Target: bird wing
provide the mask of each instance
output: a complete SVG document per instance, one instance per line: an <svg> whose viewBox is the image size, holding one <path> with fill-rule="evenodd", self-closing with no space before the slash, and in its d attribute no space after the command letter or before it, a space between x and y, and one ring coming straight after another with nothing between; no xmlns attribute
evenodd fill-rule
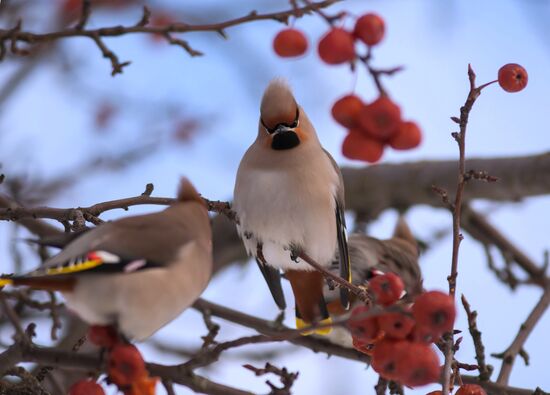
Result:
<svg viewBox="0 0 550 395"><path fill-rule="evenodd" d="M342 175L338 166L330 154L325 149L324 151L330 160L339 178L339 182L335 196L335 209L337 238L338 244L340 276L351 283L352 280L350 259L349 257L347 237L347 232L345 220L345 205L344 184ZM348 289L340 288L340 299L342 306L346 309L348 309L350 304L349 297L349 293Z"/></svg>
<svg viewBox="0 0 550 395"><path fill-rule="evenodd" d="M381 272L393 272L401 277L405 284L405 287L408 294L415 295L422 290L422 276L417 254L401 240L394 238L386 240L380 240L360 233L350 234L349 243L349 251L353 267L354 284L361 285L365 285L374 276ZM336 261L333 265L333 270L336 270Z"/></svg>
<svg viewBox="0 0 550 395"><path fill-rule="evenodd" d="M103 272L130 272L164 266L175 256L177 247L185 244L189 236L173 216L168 215L164 212L130 217L103 224L82 234L71 242L58 254L49 259L41 266L35 270L23 276L19 276L14 278L22 278L94 273Z"/></svg>
<svg viewBox="0 0 550 395"><path fill-rule="evenodd" d="M279 269L266 264L262 263L260 259L256 258L256 261L261 272L268 286L273 298L279 309L284 310L286 307L286 303L284 295L282 288L281 279L281 274Z"/></svg>

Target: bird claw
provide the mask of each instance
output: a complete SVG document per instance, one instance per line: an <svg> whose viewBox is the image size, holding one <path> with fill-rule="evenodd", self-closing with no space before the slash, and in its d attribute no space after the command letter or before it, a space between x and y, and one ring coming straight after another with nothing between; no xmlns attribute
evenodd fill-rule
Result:
<svg viewBox="0 0 550 395"><path fill-rule="evenodd" d="M282 328L284 327L283 323L285 318L285 310L280 310L279 314L277 316L273 322L276 328Z"/></svg>
<svg viewBox="0 0 550 395"><path fill-rule="evenodd" d="M290 250L290 259L295 262L297 263L299 262L299 258L302 252L301 249L295 247L291 247Z"/></svg>

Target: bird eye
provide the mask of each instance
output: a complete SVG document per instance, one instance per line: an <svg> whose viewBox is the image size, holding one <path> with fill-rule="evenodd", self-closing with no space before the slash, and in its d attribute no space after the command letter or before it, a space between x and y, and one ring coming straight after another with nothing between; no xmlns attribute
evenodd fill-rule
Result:
<svg viewBox="0 0 550 395"><path fill-rule="evenodd" d="M292 124L287 126L294 129L295 128L299 125L299 110L297 106L296 111L296 115L294 120Z"/></svg>

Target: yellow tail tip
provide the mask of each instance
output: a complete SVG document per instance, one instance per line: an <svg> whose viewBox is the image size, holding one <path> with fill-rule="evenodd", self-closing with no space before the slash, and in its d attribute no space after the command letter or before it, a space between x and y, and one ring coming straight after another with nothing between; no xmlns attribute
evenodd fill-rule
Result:
<svg viewBox="0 0 550 395"><path fill-rule="evenodd" d="M5 286L13 284L13 280L8 278L0 278L0 288Z"/></svg>
<svg viewBox="0 0 550 395"><path fill-rule="evenodd" d="M301 332L301 335L306 336L313 334L323 335L327 335L332 332L332 327L327 327L311 330ZM311 323L306 322L300 318L296 318L296 328L299 330L310 327ZM320 325L328 325L332 324L332 319L329 317L317 323Z"/></svg>

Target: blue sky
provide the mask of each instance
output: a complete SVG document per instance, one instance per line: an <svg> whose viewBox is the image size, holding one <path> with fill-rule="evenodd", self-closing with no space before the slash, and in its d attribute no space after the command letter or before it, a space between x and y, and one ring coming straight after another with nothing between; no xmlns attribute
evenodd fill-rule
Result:
<svg viewBox="0 0 550 395"><path fill-rule="evenodd" d="M194 47L205 52L206 56L192 59L179 48L155 44L142 35L108 40L106 44L124 60L133 60L122 76L110 77L110 66L89 40L69 39L55 55L36 70L22 88L0 110L0 156L4 173L24 173L41 180L71 171L77 164L103 151L115 156L123 149L149 141L161 142L159 151L123 171L82 174L77 185L62 192L51 204L58 207L85 205L141 193L146 183L154 182L156 196L173 196L178 176L187 174L206 198L230 200L239 159L255 137L260 97L269 80L277 76L286 77L294 88L296 97L316 126L321 141L341 165L364 166L343 158L339 151L345 132L330 118L331 103L352 89L355 79L346 67L330 67L321 63L316 54L315 43L328 27L318 16L297 20L296 26L306 31L312 47L305 57L295 60L280 59L271 50L271 39L282 26L270 20L228 29L228 41L212 33L193 33L185 36ZM422 147L406 153L387 151L381 163L456 158L458 149L450 134L455 128L449 117L458 113L468 91L467 64L472 63L480 83L495 79L499 66L511 62L521 63L529 72L529 86L521 93L507 94L496 85L484 91L472 112L467 141L467 157L489 157L536 154L550 150L547 122L550 85L550 40L546 24L550 14L549 2L504 0L476 1L401 0L367 1L345 1L328 10L332 12L345 9L357 14L375 10L387 21L387 37L375 52L375 64L380 67L405 66L405 71L384 81L393 99L400 104L406 117L417 121L425 132ZM467 235L461 247L458 293L464 293L479 314L478 322L488 353L504 351L538 298L541 290L526 286L513 293L498 283L488 270L482 247ZM377 377L362 365L279 344L265 348L286 350L271 362L301 372L295 387L295 394L371 394ZM549 247L547 227L549 198L543 197L495 206L489 202L474 202L474 206L491 212L490 220L537 262L542 262L543 251ZM227 270L212 281L204 298L262 317L273 318L277 311L255 265ZM550 388L548 365L550 315L545 315L525 345L532 359L528 368L518 359L510 381L515 386ZM254 8L264 12L289 8L285 1L243 1L227 6L227 2L211 0L199 6L170 1L152 3L175 11L182 20L199 16L206 22L241 15ZM444 289L450 266L451 240L447 236L420 258L427 288ZM228 358L203 373L214 380L265 393L265 383L241 367L242 361ZM157 334L153 339L178 346L197 344L198 334L203 334L200 317L190 310ZM416 206L406 216L415 234L427 239L435 231L452 225L449 212ZM170 138L174 111L182 117L197 117L203 122L191 144L175 144ZM96 130L92 121L99 102L108 101L120 107L120 113L103 133ZM134 22L140 14L137 9L114 16L98 12L91 20L91 26ZM397 215L387 211L371 228L373 236L389 237ZM368 101L377 94L364 70L360 70L354 91ZM11 227L0 223L0 259L6 263ZM161 355L146 343L141 347L151 360L177 364L181 357ZM474 364L472 341L466 334L457 358ZM221 339L234 338L248 332L229 324L221 333ZM14 69L15 61L0 64L0 86ZM465 317L461 310L456 327L466 330ZM131 213L157 210L153 207L132 208ZM105 218L117 218L126 212L110 212ZM498 372L499 360L489 359ZM183 387L177 388L180 395L190 393ZM430 387L409 393L425 394ZM37 6L45 7L48 2L40 1ZM39 263L31 259L29 267Z"/></svg>

